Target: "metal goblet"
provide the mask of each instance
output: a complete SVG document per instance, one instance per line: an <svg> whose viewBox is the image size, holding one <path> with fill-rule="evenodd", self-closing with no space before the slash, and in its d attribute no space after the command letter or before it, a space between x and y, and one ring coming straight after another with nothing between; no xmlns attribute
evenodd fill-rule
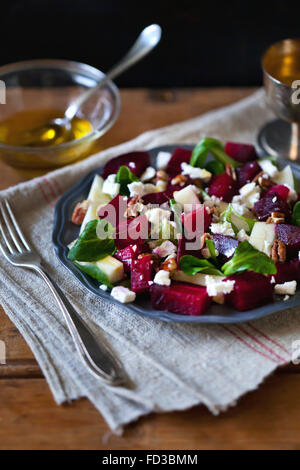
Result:
<svg viewBox="0 0 300 470"><path fill-rule="evenodd" d="M269 122L261 130L258 137L258 143L266 154L287 158L294 161L300 159L300 39L286 39L274 44L267 49L262 59L262 64L267 103L280 119Z"/></svg>

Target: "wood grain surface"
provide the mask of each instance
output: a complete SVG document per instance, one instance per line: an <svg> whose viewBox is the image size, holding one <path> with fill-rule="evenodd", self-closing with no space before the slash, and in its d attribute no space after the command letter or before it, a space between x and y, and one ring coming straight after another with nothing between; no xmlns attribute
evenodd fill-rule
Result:
<svg viewBox="0 0 300 470"><path fill-rule="evenodd" d="M122 436L113 435L100 415L86 398L61 407L56 405L39 367L26 343L0 307L0 340L5 341L7 354L6 365L0 365L0 449L256 449L300 449L300 408L298 404L300 393L300 367L292 365L279 369L256 390L241 398L237 406L216 417L210 414L202 405L187 411L149 415L128 426ZM129 140L142 132L196 116L205 112L234 102L250 94L254 89L233 89L229 88L205 89L152 90L142 89L122 90L122 111L119 119L111 131L102 139L101 146L105 148ZM29 178L28 174L17 171L0 162L0 190Z"/></svg>

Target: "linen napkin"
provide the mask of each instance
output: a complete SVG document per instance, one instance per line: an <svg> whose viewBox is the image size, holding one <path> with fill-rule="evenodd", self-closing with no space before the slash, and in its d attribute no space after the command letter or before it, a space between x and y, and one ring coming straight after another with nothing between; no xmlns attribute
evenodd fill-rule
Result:
<svg viewBox="0 0 300 470"><path fill-rule="evenodd" d="M186 409L201 402L216 414L233 404L245 393L256 388L277 367L290 361L293 341L300 338L300 316L298 310L284 311L254 322L232 325L206 325L166 323L126 312L123 308L102 300L87 291L57 260L51 243L54 209L56 199L86 173L121 153L175 143L196 143L203 135L212 136L220 139L254 143L258 129L272 116L265 108L263 91L260 90L249 97L232 105L178 124L147 132L133 140L99 153L77 164L67 167L1 192L0 199L6 198L10 201L27 236L44 261L44 265L66 294L84 320L100 338L108 344L122 362L131 381L131 386L127 388L116 388L104 385L87 371L77 354L61 314L42 280L34 273L10 266L0 255L0 302L31 348L46 378L57 404L86 396L100 412L114 432L121 432L124 425L147 413Z"/></svg>

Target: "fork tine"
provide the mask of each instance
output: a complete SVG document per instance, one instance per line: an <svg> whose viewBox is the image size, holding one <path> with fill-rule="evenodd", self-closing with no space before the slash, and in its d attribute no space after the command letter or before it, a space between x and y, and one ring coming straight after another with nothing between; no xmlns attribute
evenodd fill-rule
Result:
<svg viewBox="0 0 300 470"><path fill-rule="evenodd" d="M21 246L21 245L16 234L16 232L10 219L1 201L0 206L0 211L6 225L7 230L15 245L17 249L21 254L24 250Z"/></svg>
<svg viewBox="0 0 300 470"><path fill-rule="evenodd" d="M7 251L4 247L1 241L0 242L0 250L5 258L9 261L10 261L8 252Z"/></svg>
<svg viewBox="0 0 300 470"><path fill-rule="evenodd" d="M26 249L30 251L30 246L23 233L15 217L10 205L6 199L5 201L5 205L12 221L15 229L17 233L20 238Z"/></svg>
<svg viewBox="0 0 300 470"><path fill-rule="evenodd" d="M5 232L2 223L0 219L0 231L2 234L4 240L8 249L12 254L15 253L15 249L14 249Z"/></svg>

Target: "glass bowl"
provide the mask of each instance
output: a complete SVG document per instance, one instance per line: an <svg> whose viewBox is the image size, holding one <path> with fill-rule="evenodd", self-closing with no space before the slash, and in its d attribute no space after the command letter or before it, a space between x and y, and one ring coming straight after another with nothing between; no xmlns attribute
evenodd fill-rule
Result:
<svg viewBox="0 0 300 470"><path fill-rule="evenodd" d="M92 87L103 77L104 73L91 66L81 63L63 60L33 60L6 65L0 68L0 83L5 85L5 104L0 104L0 121L22 111L57 109L64 111L72 100L85 89ZM65 165L82 158L92 153L93 148L98 141L110 128L114 123L119 115L121 103L119 91L114 82L108 81L80 109L78 116L89 121L93 127L92 131L79 139L49 147L27 147L10 145L0 142L0 156L8 165L25 169L48 169Z"/></svg>

